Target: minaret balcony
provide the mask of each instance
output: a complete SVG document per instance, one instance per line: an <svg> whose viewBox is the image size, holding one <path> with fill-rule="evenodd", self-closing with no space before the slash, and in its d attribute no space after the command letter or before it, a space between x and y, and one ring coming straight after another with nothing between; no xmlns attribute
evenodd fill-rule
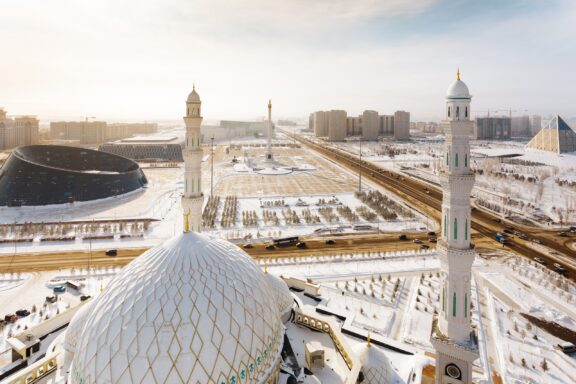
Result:
<svg viewBox="0 0 576 384"><path fill-rule="evenodd" d="M475 361L479 356L478 338L475 330L471 329L469 339L457 341L451 339L443 333L438 325L438 315L434 315L433 320L430 340L436 351L441 352L456 359L461 359L469 361Z"/></svg>

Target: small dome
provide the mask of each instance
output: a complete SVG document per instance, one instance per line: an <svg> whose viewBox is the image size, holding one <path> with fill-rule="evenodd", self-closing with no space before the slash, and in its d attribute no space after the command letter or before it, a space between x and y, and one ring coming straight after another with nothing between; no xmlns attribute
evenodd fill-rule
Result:
<svg viewBox="0 0 576 384"><path fill-rule="evenodd" d="M363 384L372 384L391 383L396 375L385 353L379 348L373 345L369 346L367 343L363 343L357 346L354 349L361 362L362 366L361 370L364 375L364 379Z"/></svg>
<svg viewBox="0 0 576 384"><path fill-rule="evenodd" d="M192 92L188 95L187 102L200 103L201 101L199 96L195 89L195 86L193 86L193 88Z"/></svg>
<svg viewBox="0 0 576 384"><path fill-rule="evenodd" d="M76 312L65 331L65 335L64 339L63 348L67 351L73 354L75 353L78 339L82 333L86 321L89 315L93 300L88 302L81 305L83 306Z"/></svg>
<svg viewBox="0 0 576 384"><path fill-rule="evenodd" d="M265 273L267 280L268 284L275 299L280 314L282 315L286 313L291 310L294 302L294 300L285 281L281 278L275 275L269 273Z"/></svg>
<svg viewBox="0 0 576 384"><path fill-rule="evenodd" d="M234 245L224 240L202 234L183 233L139 256L114 277L102 294L94 300L91 312L77 345L69 382L78 383L181 383L264 382L273 375L279 364L284 331L274 298L263 273L250 256Z"/></svg>
<svg viewBox="0 0 576 384"><path fill-rule="evenodd" d="M462 81L458 79L452 83L449 88L448 88L446 97L449 99L470 99L471 97L469 90L466 84Z"/></svg>

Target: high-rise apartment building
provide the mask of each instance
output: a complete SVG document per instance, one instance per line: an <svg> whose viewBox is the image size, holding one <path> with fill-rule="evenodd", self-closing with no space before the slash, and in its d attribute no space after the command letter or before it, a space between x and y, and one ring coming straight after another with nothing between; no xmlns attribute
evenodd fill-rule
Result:
<svg viewBox="0 0 576 384"><path fill-rule="evenodd" d="M512 137L511 122L510 117L479 117L475 119L473 138L479 140L508 140Z"/></svg>
<svg viewBox="0 0 576 384"><path fill-rule="evenodd" d="M33 116L18 116L14 118L9 118L4 110L0 108L0 150L9 149L21 146L28 145L37 144L39 135L39 122L37 118Z"/></svg>
<svg viewBox="0 0 576 384"><path fill-rule="evenodd" d="M328 112L328 140L333 141L342 141L346 138L347 134L346 130L347 128L347 115L346 111L342 110L332 110Z"/></svg>
<svg viewBox="0 0 576 384"><path fill-rule="evenodd" d="M394 129L393 131L394 139L399 140L406 140L410 138L410 113L405 111L396 111L394 114Z"/></svg>

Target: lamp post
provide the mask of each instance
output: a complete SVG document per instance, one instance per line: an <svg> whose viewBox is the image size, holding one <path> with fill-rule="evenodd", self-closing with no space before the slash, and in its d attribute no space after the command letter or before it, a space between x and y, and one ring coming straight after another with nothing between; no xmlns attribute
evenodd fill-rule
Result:
<svg viewBox="0 0 576 384"><path fill-rule="evenodd" d="M360 136L359 143L359 176L358 189L358 193L361 193L362 191L361 185L362 179L362 147L361 142L362 144L362 139Z"/></svg>
<svg viewBox="0 0 576 384"><path fill-rule="evenodd" d="M211 139L211 192L210 194L212 198L213 194L213 190L214 182L213 184L214 178L214 167L213 169L214 161L214 136L212 136Z"/></svg>

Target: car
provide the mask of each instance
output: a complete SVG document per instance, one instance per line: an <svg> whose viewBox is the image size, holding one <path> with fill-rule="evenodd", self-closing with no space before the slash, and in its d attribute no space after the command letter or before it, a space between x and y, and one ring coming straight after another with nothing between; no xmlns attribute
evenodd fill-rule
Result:
<svg viewBox="0 0 576 384"><path fill-rule="evenodd" d="M431 248L429 246L425 244L421 244L420 247L422 249L427 249Z"/></svg>
<svg viewBox="0 0 576 384"><path fill-rule="evenodd" d="M558 263L554 263L554 267L556 272L563 275L564 274L567 272L564 266L563 266Z"/></svg>
<svg viewBox="0 0 576 384"><path fill-rule="evenodd" d="M568 236L566 232L560 232L558 235L561 237L566 237Z"/></svg>
<svg viewBox="0 0 576 384"><path fill-rule="evenodd" d="M427 234L430 236L435 236L436 235L435 231L429 231Z"/></svg>
<svg viewBox="0 0 576 384"><path fill-rule="evenodd" d="M250 243L247 243L243 245L243 248L248 249L254 248L252 247L254 246Z"/></svg>
<svg viewBox="0 0 576 384"><path fill-rule="evenodd" d="M417 244L421 244L423 242L419 239L414 239L413 242Z"/></svg>
<svg viewBox="0 0 576 384"><path fill-rule="evenodd" d="M18 319L16 315L14 314L7 314L6 316L5 314L4 321L7 323L15 323Z"/></svg>
<svg viewBox="0 0 576 384"><path fill-rule="evenodd" d="M432 243L437 243L437 239L433 237L431 238L429 238L429 242Z"/></svg>
<svg viewBox="0 0 576 384"><path fill-rule="evenodd" d="M539 239L533 238L531 240L532 242L537 244L541 244L541 241Z"/></svg>
<svg viewBox="0 0 576 384"><path fill-rule="evenodd" d="M117 249L108 249L107 251L106 249L105 255L108 256L117 256Z"/></svg>
<svg viewBox="0 0 576 384"><path fill-rule="evenodd" d="M330 245L334 245L335 243L335 241L331 239L329 239L325 241L325 244Z"/></svg>
<svg viewBox="0 0 576 384"><path fill-rule="evenodd" d="M55 303L57 299L56 300L56 296L46 296L45 301L48 303Z"/></svg>
<svg viewBox="0 0 576 384"><path fill-rule="evenodd" d="M513 229L505 228L503 232L508 234L512 234L514 233Z"/></svg>
<svg viewBox="0 0 576 384"><path fill-rule="evenodd" d="M522 233L519 235L518 236L519 238L524 240L528 240L528 236L526 234Z"/></svg>
<svg viewBox="0 0 576 384"><path fill-rule="evenodd" d="M16 315L19 317L26 317L30 315L30 311L29 311L25 309L21 309L16 311Z"/></svg>
<svg viewBox="0 0 576 384"><path fill-rule="evenodd" d="M543 259L539 257L535 257L534 260L535 261L540 264L545 265L546 265L546 261Z"/></svg>
<svg viewBox="0 0 576 384"><path fill-rule="evenodd" d="M267 250L274 250L275 248L275 246L271 244L268 245L264 248Z"/></svg>
<svg viewBox="0 0 576 384"><path fill-rule="evenodd" d="M81 302L85 301L91 298L91 296L89 295L82 295L80 298Z"/></svg>
<svg viewBox="0 0 576 384"><path fill-rule="evenodd" d="M302 248L306 248L307 246L305 242L298 242L296 245L296 247L302 249Z"/></svg>
<svg viewBox="0 0 576 384"><path fill-rule="evenodd" d="M569 231L572 232L576 232L576 226L571 226L570 228L569 226Z"/></svg>
<svg viewBox="0 0 576 384"><path fill-rule="evenodd" d="M408 239L406 235L404 234L400 235L399 235L398 239L402 241L404 241Z"/></svg>

